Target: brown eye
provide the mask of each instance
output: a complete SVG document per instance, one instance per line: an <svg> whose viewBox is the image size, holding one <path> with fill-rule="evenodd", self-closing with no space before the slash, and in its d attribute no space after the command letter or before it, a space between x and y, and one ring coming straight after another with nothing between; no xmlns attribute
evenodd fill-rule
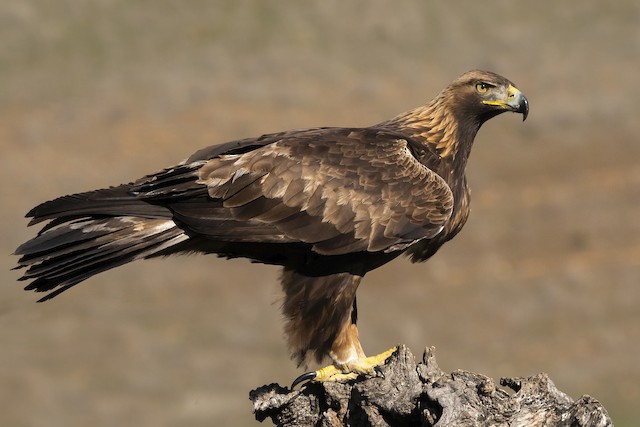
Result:
<svg viewBox="0 0 640 427"><path fill-rule="evenodd" d="M490 87L487 83L481 82L482 83L477 83L475 87L476 87L476 89L479 93L483 93L487 92L488 88Z"/></svg>

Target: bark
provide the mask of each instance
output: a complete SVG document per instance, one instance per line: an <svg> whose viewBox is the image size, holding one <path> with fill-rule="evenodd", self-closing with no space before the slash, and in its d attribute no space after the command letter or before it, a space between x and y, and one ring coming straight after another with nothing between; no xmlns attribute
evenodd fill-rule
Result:
<svg viewBox="0 0 640 427"><path fill-rule="evenodd" d="M416 363L415 358L405 346L401 346L382 368L383 377L361 378L345 383L309 383L294 391L276 384L262 386L250 393L256 419L260 421L270 418L276 426L288 427L309 426L335 427L342 426L573 426L613 426L612 422L605 408L596 400L586 395L575 401L557 389L545 373L529 377L501 379L499 384L483 375L461 370L450 373L443 372L436 363L433 348L427 348L420 363Z"/></svg>

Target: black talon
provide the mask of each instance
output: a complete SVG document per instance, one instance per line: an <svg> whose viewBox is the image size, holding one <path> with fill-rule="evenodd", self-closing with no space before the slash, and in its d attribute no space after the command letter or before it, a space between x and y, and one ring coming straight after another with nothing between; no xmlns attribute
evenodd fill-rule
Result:
<svg viewBox="0 0 640 427"><path fill-rule="evenodd" d="M385 378L384 372L383 372L381 367L379 366L374 366L373 368L377 375L378 376L384 378Z"/></svg>
<svg viewBox="0 0 640 427"><path fill-rule="evenodd" d="M295 386L305 381L310 381L314 380L317 376L317 372L308 372L301 375L294 380L291 386L292 391L295 387Z"/></svg>

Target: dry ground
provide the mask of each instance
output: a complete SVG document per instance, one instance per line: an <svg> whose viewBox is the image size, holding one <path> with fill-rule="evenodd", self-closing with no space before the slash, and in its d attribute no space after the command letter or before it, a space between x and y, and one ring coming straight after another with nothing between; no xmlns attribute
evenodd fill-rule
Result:
<svg viewBox="0 0 640 427"><path fill-rule="evenodd" d="M59 195L120 183L175 163L205 145L290 128L323 125L369 125L425 102L457 75L476 66L494 70L514 80L530 99L531 115L524 124L511 114L489 122L478 135L468 174L473 190L472 215L463 233L426 264L414 266L402 259L368 275L358 295L364 346L372 353L403 342L417 353L426 345L435 345L442 369L470 369L496 378L547 372L560 388L575 397L585 393L602 400L619 426L632 426L640 417L640 148L637 134L640 130L640 4L636 0L563 2L461 1L354 2L121 0L7 1L0 4L0 148L2 260L0 264L0 425L22 426L254 425L247 394L251 388L274 381L287 383L300 372L289 361L281 335L276 268L206 257L185 257L136 263L94 278L48 304L34 304L36 296L22 292L11 251L36 231L27 229L23 214L37 203Z"/></svg>

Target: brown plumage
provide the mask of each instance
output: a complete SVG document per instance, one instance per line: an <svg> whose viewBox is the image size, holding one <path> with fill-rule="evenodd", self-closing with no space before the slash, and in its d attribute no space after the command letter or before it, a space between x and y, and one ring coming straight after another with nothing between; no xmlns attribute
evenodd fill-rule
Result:
<svg viewBox="0 0 640 427"><path fill-rule="evenodd" d="M356 329L356 290L364 274L405 253L414 261L424 261L461 230L469 214L469 195L464 171L475 135L483 122L507 110L528 115L527 99L507 80L495 74L476 70L461 75L429 104L368 128L317 128L276 133L205 148L178 165L147 176L131 184L58 198L37 206L28 213L32 224L50 220L37 236L17 248L18 268L27 268L20 280L32 280L25 289L48 293L41 301L55 296L91 276L133 260L190 251L213 253L226 257L244 257L259 262L283 266L282 283L284 294L283 311L290 350L300 364L311 356L318 360L329 355L337 364L364 357Z"/></svg>

